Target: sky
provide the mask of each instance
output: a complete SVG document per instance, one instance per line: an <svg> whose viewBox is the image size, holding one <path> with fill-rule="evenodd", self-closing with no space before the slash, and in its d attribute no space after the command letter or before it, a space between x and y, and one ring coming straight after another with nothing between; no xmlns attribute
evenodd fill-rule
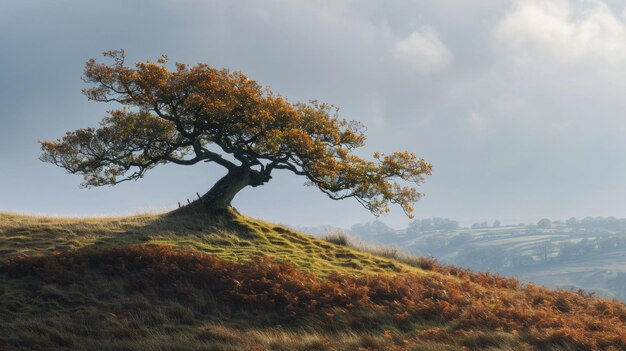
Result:
<svg viewBox="0 0 626 351"><path fill-rule="evenodd" d="M339 106L341 117L366 124L368 143L359 153L363 156L408 149L433 164L433 173L418 189L426 195L415 206L416 218L448 217L467 224L498 219L507 224L528 223L546 217L553 219L592 216L626 216L626 7L622 1L532 0L519 1L465 0L376 1L372 0L225 0L221 1L163 0L56 1L2 0L0 8L0 211L69 216L104 216L166 211L207 191L224 171L212 165L156 167L141 180L110 187L80 189L81 177L39 160L38 140L54 140L75 129L95 126L113 105L87 101L80 90L88 86L81 79L85 62L108 50L125 49L128 62L155 60L166 53L171 62L203 63L240 71L293 101L316 99ZM376 219L354 200L332 201L315 188L304 186L305 179L283 171L265 186L245 189L233 201L241 213L279 223L302 226L325 225L344 226ZM380 220L400 229L410 221L397 206Z"/></svg>

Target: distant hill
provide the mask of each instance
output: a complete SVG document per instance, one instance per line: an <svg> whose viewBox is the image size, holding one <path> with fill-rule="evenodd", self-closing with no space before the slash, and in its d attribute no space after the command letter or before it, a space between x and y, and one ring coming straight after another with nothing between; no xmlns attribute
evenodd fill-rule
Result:
<svg viewBox="0 0 626 351"><path fill-rule="evenodd" d="M533 225L502 226L497 220L495 226L485 223L477 223L468 228L461 228L456 221L442 218L427 219L415 221L404 230L396 231L379 221L354 225L349 233L355 240L397 247L408 253L419 255L433 256L441 262L469 268L476 271L484 271L517 277L523 281L532 282L554 288L581 289L607 297L615 297L626 301L626 220L612 217L588 217L579 220L574 218L564 221L552 221L544 219Z"/></svg>
<svg viewBox="0 0 626 351"><path fill-rule="evenodd" d="M188 213L99 219L70 219L0 214L0 350L392 350L618 350L626 348L626 304L577 292L548 290L531 285L523 286L516 280L441 265L427 258L392 255L385 251L355 249L338 233L324 240L232 212L211 216Z"/></svg>

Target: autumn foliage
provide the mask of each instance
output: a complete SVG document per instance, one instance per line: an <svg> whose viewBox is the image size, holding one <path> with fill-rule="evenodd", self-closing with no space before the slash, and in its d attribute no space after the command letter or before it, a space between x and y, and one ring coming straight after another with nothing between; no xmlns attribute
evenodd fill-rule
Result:
<svg viewBox="0 0 626 351"><path fill-rule="evenodd" d="M79 283L86 273L98 270L106 274L126 277L130 287L138 291L146 289L160 288L180 296L190 295L199 290L210 290L223 303L276 312L284 318L295 321L310 315L318 315L331 321L342 314L368 309L391 315L398 323L428 321L442 325L419 332L420 339L446 340L488 331L499 331L518 335L526 342L540 349L554 345L573 350L616 350L626 348L626 305L617 301L610 301L578 292L549 290L531 285L522 286L516 280L487 274L474 274L467 271L435 264L433 274L413 273L389 275L359 275L333 274L323 277L294 268L291 264L277 263L266 257L258 257L253 262L237 263L194 251L178 251L166 246L131 245L92 251L70 251L48 256L14 257L1 266L2 271L14 276L35 276L47 282L59 284Z"/></svg>
<svg viewBox="0 0 626 351"><path fill-rule="evenodd" d="M375 214L386 212L389 204L397 204L411 217L413 203L422 196L411 183L418 184L431 172L431 165L410 152L375 153L371 162L358 156L353 151L365 144L364 127L359 123L339 118L337 109L328 104L316 102L291 102L241 73L215 69L206 64L198 64L192 67L177 62L174 70L169 70L165 56L156 62L141 62L127 68L123 51L111 51L104 54L114 61L111 65L98 63L93 59L87 62L83 79L94 86L83 91L90 100L119 104L120 108L111 110L98 128L79 129L58 140L41 142L42 160L62 167L71 173L84 175L84 186L114 185L124 181L139 179L149 170L160 164L192 165L201 162L210 162L224 167L228 173L200 200L209 209L227 208L238 191L248 186L254 187L268 183L274 170L284 170L306 178L308 184L316 187L334 200L353 198Z"/></svg>

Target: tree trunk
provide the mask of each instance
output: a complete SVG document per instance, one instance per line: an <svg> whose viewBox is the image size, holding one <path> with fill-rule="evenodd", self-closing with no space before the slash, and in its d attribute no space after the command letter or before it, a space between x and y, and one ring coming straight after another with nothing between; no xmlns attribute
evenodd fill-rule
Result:
<svg viewBox="0 0 626 351"><path fill-rule="evenodd" d="M198 200L207 210L219 210L228 208L230 206L233 199L237 193L248 185L250 180L246 173L240 170L230 171L226 175L216 182L214 186Z"/></svg>
<svg viewBox="0 0 626 351"><path fill-rule="evenodd" d="M258 171L245 167L240 167L229 171L226 175L216 182L212 188L195 202L202 206L206 210L210 212L217 212L229 208L236 194L248 185L255 187L264 184L272 178L269 175L265 175Z"/></svg>

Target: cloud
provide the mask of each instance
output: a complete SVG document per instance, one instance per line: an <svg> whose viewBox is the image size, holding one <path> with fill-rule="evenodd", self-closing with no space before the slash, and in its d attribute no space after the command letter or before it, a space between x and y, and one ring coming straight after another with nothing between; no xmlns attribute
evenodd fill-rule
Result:
<svg viewBox="0 0 626 351"><path fill-rule="evenodd" d="M496 25L495 35L497 48L507 53L519 63L540 61L545 58L551 58L562 64L576 65L588 63L626 64L626 24L605 4L599 0L579 2L565 0L519 1L509 10L504 18Z"/></svg>
<svg viewBox="0 0 626 351"><path fill-rule="evenodd" d="M470 111L465 121L467 126L470 131L478 132L482 132L488 129L487 122L488 122L486 118L480 114L475 111Z"/></svg>
<svg viewBox="0 0 626 351"><path fill-rule="evenodd" d="M429 27L420 32L416 31L404 38L397 40L393 48L393 57L398 61L421 73L425 73L437 71L448 65L452 60L453 55L446 45L439 39L435 31Z"/></svg>

